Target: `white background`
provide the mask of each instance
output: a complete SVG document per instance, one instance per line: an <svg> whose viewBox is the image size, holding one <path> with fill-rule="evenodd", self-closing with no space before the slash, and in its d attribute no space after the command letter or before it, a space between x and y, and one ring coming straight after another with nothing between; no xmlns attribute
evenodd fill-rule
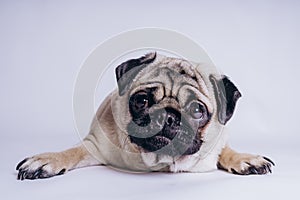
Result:
<svg viewBox="0 0 300 200"><path fill-rule="evenodd" d="M95 1L7 1L0 1L0 118L1 122L0 131L1 137L0 144L1 160L0 199L7 199L167 199L264 199L297 199L300 174L298 168L300 164L299 131L299 96L300 48L300 5L298 1L180 1L112 1L107 2ZM45 180L17 182L15 167L18 161L27 156L47 151L59 151L78 143L79 139L73 122L72 101L72 93L77 74L83 61L97 45L115 34L138 27L158 27L172 29L187 35L202 46L220 70L229 76L237 85L243 96L238 103L237 110L229 125L231 131L230 144L239 151L267 155L277 163L273 174L265 176L254 176L240 177L218 171L200 174L128 174L111 170L104 167L93 167L73 171L63 176Z"/></svg>

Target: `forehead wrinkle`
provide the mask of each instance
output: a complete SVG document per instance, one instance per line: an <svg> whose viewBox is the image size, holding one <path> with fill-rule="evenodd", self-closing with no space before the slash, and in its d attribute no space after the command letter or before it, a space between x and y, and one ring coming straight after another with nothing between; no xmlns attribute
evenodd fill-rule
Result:
<svg viewBox="0 0 300 200"><path fill-rule="evenodd" d="M145 85L154 85L159 84L162 86L163 92L162 90L163 96L169 97L171 96L176 98L177 97L179 92L185 85L189 85L202 94L201 96L205 96L208 100L209 98L209 92L208 92L206 84L202 77L202 75L197 70L193 68L191 70L188 66L182 67L184 66L177 66L173 64L173 68L167 65L163 65L158 68L151 70L148 71L148 74L139 81L138 81L140 86L139 88L143 87ZM187 68L189 68L189 73L185 74L180 74L180 70L183 69L187 71ZM196 80L191 78L191 76L195 76ZM148 81L147 80L148 78L153 79Z"/></svg>
<svg viewBox="0 0 300 200"><path fill-rule="evenodd" d="M195 72L194 72L197 79L197 84L199 87L199 91L208 98L209 98L209 93L208 88L205 82L203 77L202 76L199 72L195 70Z"/></svg>
<svg viewBox="0 0 300 200"><path fill-rule="evenodd" d="M155 76L154 80L156 80L162 84L164 91L164 95L167 96L172 96L172 91L174 90L175 80L173 77L175 72L166 67L164 67L157 70L156 73L159 72L157 76ZM163 79L163 80L160 79L164 78Z"/></svg>
<svg viewBox="0 0 300 200"><path fill-rule="evenodd" d="M164 86L163 82L157 81L150 81L152 82L139 83L137 87L133 88L130 92L130 96L131 95L140 90L147 88L151 88L156 87L161 88L159 87L164 87L163 84Z"/></svg>
<svg viewBox="0 0 300 200"><path fill-rule="evenodd" d="M174 71L172 71L168 69L166 72L166 74L168 78L168 84L165 84L166 88L165 86L166 93L167 92L166 96L173 96L173 92L172 91L174 90L174 86L175 82L174 84L175 79L173 78L174 74Z"/></svg>
<svg viewBox="0 0 300 200"><path fill-rule="evenodd" d="M180 74L176 72L174 73L176 73L174 77L174 85L172 89L172 94L173 96L177 96L179 92L179 91L183 86L188 85L189 85L196 88L198 87L198 83L196 81L185 75Z"/></svg>
<svg viewBox="0 0 300 200"><path fill-rule="evenodd" d="M210 98L203 94L198 88L193 85L187 84L183 84L179 91L179 96L182 90L182 92L187 91L188 93L188 95L185 95L185 97L184 102L180 102L183 107L187 105L189 103L190 97L191 95L195 96L196 99L204 103L207 107L210 112L212 112L212 106L210 102ZM188 88L183 88L186 86L188 86Z"/></svg>
<svg viewBox="0 0 300 200"><path fill-rule="evenodd" d="M183 86L181 85L177 86L177 83L183 84L187 84L181 82L187 82L192 86L199 90L202 94L209 98L209 92L207 86L201 73L197 71L197 70L196 66L195 66L190 63L183 60L176 60L172 62L168 62L168 65L160 69L161 70L163 69L160 74L164 73L168 78L169 80L168 84L165 84L169 86L168 90L172 92L172 94L167 94L169 95L176 96L178 92L177 88L181 88ZM183 70L187 73L181 75L180 71Z"/></svg>

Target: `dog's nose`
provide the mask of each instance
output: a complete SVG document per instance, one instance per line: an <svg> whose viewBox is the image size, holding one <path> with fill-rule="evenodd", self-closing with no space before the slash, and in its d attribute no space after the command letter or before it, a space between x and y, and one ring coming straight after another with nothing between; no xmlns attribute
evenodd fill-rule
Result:
<svg viewBox="0 0 300 200"><path fill-rule="evenodd" d="M169 126L179 125L180 124L181 116L179 112L172 108L164 108L166 109L162 109L156 112L153 118L154 121L158 126L163 127L164 125Z"/></svg>
<svg viewBox="0 0 300 200"><path fill-rule="evenodd" d="M181 116L180 112L179 112L176 110L172 108L166 108L165 111L166 109L166 113L165 124L168 126L179 126L181 123Z"/></svg>
<svg viewBox="0 0 300 200"><path fill-rule="evenodd" d="M154 120L156 124L160 127L163 127L165 119L166 113L164 113L164 109L163 111L158 112L156 115Z"/></svg>
<svg viewBox="0 0 300 200"><path fill-rule="evenodd" d="M168 126L172 126L176 119L176 116L172 113L168 113L167 112L166 123Z"/></svg>

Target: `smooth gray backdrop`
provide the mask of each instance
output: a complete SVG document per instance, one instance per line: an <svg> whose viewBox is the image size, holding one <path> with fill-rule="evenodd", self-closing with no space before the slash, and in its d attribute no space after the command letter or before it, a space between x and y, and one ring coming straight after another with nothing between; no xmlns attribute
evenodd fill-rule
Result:
<svg viewBox="0 0 300 200"><path fill-rule="evenodd" d="M68 199L151 199L167 198L172 199L192 198L215 199L269 199L296 198L300 175L298 167L300 163L299 130L299 110L300 34L300 2L295 0L235 1L169 1L71 1L20 1L0 0L0 132L1 136L0 145L1 158L0 173L1 199L51 199L55 198ZM243 96L239 101L235 115L229 124L231 145L238 150L266 155L273 159L277 164L272 175L244 177L234 176L218 171L200 174L128 174L111 170L104 167L94 167L73 171L64 176L43 180L21 182L16 180L15 164L25 157L47 151L59 151L78 143L79 139L73 120L72 101L72 93L77 74L83 61L96 46L111 36L121 32L140 27L160 27L178 31L190 37L203 47L219 69L229 76L237 85ZM111 82L106 84L112 88L115 83L112 73Z"/></svg>

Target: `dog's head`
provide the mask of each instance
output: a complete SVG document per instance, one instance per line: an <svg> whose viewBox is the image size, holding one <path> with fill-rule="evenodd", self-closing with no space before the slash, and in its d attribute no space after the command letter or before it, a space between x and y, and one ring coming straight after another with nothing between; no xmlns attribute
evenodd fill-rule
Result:
<svg viewBox="0 0 300 200"><path fill-rule="evenodd" d="M153 152L174 157L184 155L190 155L199 151L203 141L203 135L207 126L212 122L212 117L217 115L218 123L224 125L232 116L237 100L241 96L238 90L230 80L224 76L218 78L211 74L199 71L197 65L182 59L173 58L161 56L154 53L150 53L140 58L128 60L120 65L116 68L116 76L118 84L118 92L120 97L123 97L123 106L129 109L124 109L126 113L118 113L122 116L131 118L126 123L126 131L130 139L130 141L146 152Z"/></svg>

